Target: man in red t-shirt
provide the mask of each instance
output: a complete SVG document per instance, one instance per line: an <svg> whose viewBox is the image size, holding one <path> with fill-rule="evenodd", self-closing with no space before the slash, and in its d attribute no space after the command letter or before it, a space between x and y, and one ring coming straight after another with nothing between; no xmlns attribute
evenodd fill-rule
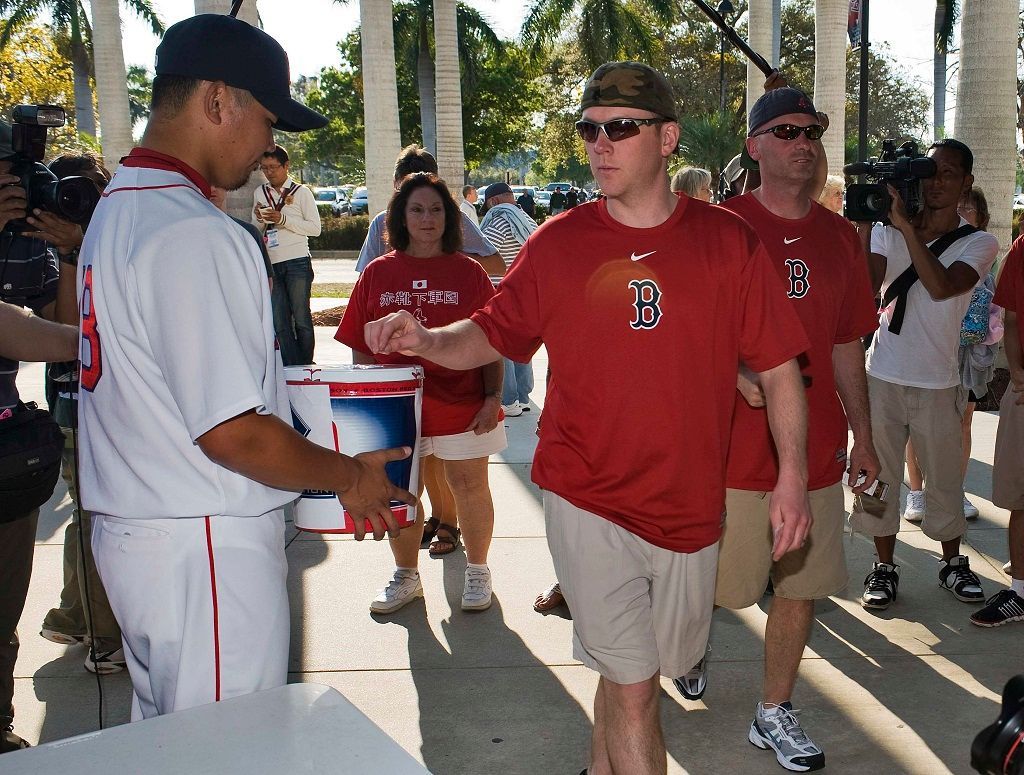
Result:
<svg viewBox="0 0 1024 775"><path fill-rule="evenodd" d="M1000 405L992 480L992 503L1010 511L1008 538L1009 543L1011 586L988 599L987 605L971 616L972 623L985 627L994 627L1017 621L1024 621L1024 462L1024 349L1024 332L1021 327L1021 316L1024 311L1024 234L1015 240L1003 263L993 303L1004 308L1004 349L1009 367L1010 381Z"/></svg>
<svg viewBox="0 0 1024 775"><path fill-rule="evenodd" d="M375 352L411 352L452 368L471 368L503 356L526 362L543 342L550 360L551 374L532 477L543 490L548 541L559 581L574 618L574 656L601 674L596 697L591 769L595 772L665 773L666 757L658 713L659 673L673 678L689 669L704 654L709 628L724 501L725 470L739 361L761 374L781 456L771 511L777 557L801 545L811 522L806 496L806 404L795 358L809 343L755 232L733 214L670 192L666 166L679 141L676 107L666 78L644 64L618 61L600 66L585 87L578 129L605 200L586 203L548 221L528 239L491 301L469 320L428 331L405 311L367 325L366 342Z"/></svg>
<svg viewBox="0 0 1024 775"><path fill-rule="evenodd" d="M774 750L781 765L802 772L824 767L824 754L801 729L790 702L802 654L813 622L814 601L839 592L848 584L842 541L845 512L841 481L847 466L847 427L855 433L848 468L866 476L857 493L869 488L878 476L879 464L872 442L862 337L877 329L877 317L861 241L851 224L818 204L809 193L822 145L816 142L824 131L812 102L803 92L788 87L767 91L750 110L747 152L760 164L761 186L724 204L757 230L812 344L800 359L808 403L808 491L814 519L807 545L772 562L767 501L777 477L777 457L760 388L744 369L737 394L727 469L726 520L721 541L715 604L737 610L755 604L771 578L775 591L765 631L764 690L748 735L753 744ZM686 697L700 697L706 683L703 659L694 671L675 682Z"/></svg>

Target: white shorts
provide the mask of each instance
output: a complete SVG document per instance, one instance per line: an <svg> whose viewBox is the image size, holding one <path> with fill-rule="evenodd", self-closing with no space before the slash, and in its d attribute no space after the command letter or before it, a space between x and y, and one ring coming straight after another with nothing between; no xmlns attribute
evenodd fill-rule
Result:
<svg viewBox="0 0 1024 775"><path fill-rule="evenodd" d="M426 437L421 437L418 454L422 457L433 455L442 460L460 461L487 457L502 451L508 446L504 425L500 422L492 431L479 435L471 431L450 435Z"/></svg>
<svg viewBox="0 0 1024 775"><path fill-rule="evenodd" d="M94 514L92 544L98 570L116 618L121 625L126 660L133 687L132 721L284 685L287 681L290 622L286 582L283 511L279 510L257 517L207 517L168 519L126 519Z"/></svg>

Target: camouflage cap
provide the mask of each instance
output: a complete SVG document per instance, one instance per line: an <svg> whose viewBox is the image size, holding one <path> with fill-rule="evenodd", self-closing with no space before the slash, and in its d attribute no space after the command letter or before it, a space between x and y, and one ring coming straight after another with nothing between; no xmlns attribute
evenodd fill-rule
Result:
<svg viewBox="0 0 1024 775"><path fill-rule="evenodd" d="M585 86L581 102L581 111L594 107L625 107L646 110L673 121L677 120L678 115L672 90L665 76L646 64L628 61L606 63L597 68Z"/></svg>

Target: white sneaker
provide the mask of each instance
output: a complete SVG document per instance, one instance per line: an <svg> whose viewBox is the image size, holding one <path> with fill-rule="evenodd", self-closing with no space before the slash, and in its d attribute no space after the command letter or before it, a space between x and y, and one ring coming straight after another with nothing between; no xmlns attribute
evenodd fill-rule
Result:
<svg viewBox="0 0 1024 775"><path fill-rule="evenodd" d="M465 572L465 583L461 606L462 610L485 610L490 607L492 600L492 591L491 574L489 569L467 568Z"/></svg>
<svg viewBox="0 0 1024 775"><path fill-rule="evenodd" d="M518 401L514 401L511 405L502 405L502 409L506 417L513 417L522 415L523 411L523 407Z"/></svg>
<svg viewBox="0 0 1024 775"><path fill-rule="evenodd" d="M1002 567L1004 573L1011 576L1012 565L1012 561L1007 561Z"/></svg>
<svg viewBox="0 0 1024 775"><path fill-rule="evenodd" d="M423 597L423 589L418 570L396 569L390 582L373 600L370 605L371 612L385 614L394 612L416 599Z"/></svg>
<svg viewBox="0 0 1024 775"><path fill-rule="evenodd" d="M925 515L925 502L923 490L909 490L907 497L903 516L908 521L914 523L918 523L922 521Z"/></svg>
<svg viewBox="0 0 1024 775"><path fill-rule="evenodd" d="M979 511L977 507L967 499L966 494L963 499L963 506L965 517L968 520L978 519L979 515Z"/></svg>
<svg viewBox="0 0 1024 775"><path fill-rule="evenodd" d="M95 662L93 661L91 651L85 655L84 665L87 671L101 675L106 675L116 673L122 671L125 667L126 661L123 648L119 648L115 650L104 652L97 652Z"/></svg>

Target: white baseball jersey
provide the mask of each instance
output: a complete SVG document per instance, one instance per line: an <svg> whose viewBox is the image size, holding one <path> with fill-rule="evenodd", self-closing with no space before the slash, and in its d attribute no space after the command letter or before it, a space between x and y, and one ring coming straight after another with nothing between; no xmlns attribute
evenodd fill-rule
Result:
<svg viewBox="0 0 1024 775"><path fill-rule="evenodd" d="M281 358L276 350L268 281L263 259L251 236L206 199L204 179L180 161L138 148L123 162L97 208L82 247L78 279L82 318L80 422L81 444L81 495L85 509L123 518L199 517L209 515L256 516L280 508L296 495L271 488L218 465L205 455L194 441L219 424L249 410L289 418Z"/></svg>

